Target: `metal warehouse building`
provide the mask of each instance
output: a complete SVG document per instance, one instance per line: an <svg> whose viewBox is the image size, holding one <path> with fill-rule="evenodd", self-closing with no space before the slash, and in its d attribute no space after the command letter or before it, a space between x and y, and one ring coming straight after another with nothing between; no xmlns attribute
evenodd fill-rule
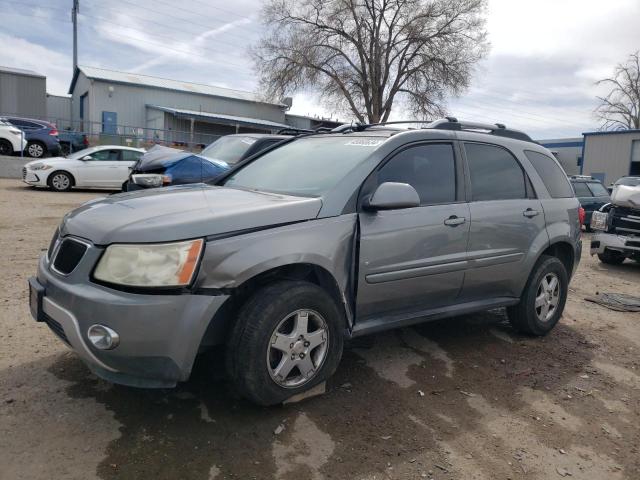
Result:
<svg viewBox="0 0 640 480"><path fill-rule="evenodd" d="M243 132L272 132L288 126L285 121L285 113L291 103L270 103L261 99L254 93L202 84L178 81L144 75L122 72L91 67L79 66L75 71L70 87L72 120L76 129L95 134L118 134L142 136L148 139L164 141L207 144L220 135Z"/></svg>
<svg viewBox="0 0 640 480"><path fill-rule="evenodd" d="M9 115L17 115L27 117L45 117L47 113L46 106L46 77L33 71L0 66L0 114Z"/></svg>
<svg viewBox="0 0 640 480"><path fill-rule="evenodd" d="M583 163L581 169L581 174L590 175L601 180L605 185L609 185L623 176L630 175L640 175L640 130L623 130L621 131L605 131L584 133L584 142Z"/></svg>
<svg viewBox="0 0 640 480"><path fill-rule="evenodd" d="M552 139L542 140L538 140L538 142L551 151L558 160L565 171L568 175L574 175L579 173L580 169L580 165L582 162L583 138L579 138Z"/></svg>

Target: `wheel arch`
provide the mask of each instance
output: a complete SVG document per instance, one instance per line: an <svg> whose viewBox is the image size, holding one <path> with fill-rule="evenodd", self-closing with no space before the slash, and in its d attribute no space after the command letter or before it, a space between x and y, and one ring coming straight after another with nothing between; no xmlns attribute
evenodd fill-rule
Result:
<svg viewBox="0 0 640 480"><path fill-rule="evenodd" d="M557 240L549 245L548 247L539 254L536 262L537 263L543 255L552 256L557 258L564 264L568 276L570 279L574 272L575 260L575 256L576 256L574 248L568 240Z"/></svg>
<svg viewBox="0 0 640 480"><path fill-rule="evenodd" d="M63 173L68 174L71 179L72 183L71 187L76 186L77 182L75 177L71 171L64 169L56 169L48 175L47 180L47 186L51 186L50 182L53 176L58 173Z"/></svg>

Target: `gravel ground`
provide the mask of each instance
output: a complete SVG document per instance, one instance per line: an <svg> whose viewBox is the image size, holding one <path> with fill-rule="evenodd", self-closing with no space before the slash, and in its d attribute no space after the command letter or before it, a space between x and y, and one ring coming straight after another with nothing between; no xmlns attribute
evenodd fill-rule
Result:
<svg viewBox="0 0 640 480"><path fill-rule="evenodd" d="M597 291L640 294L640 264L629 262L617 267L605 266L586 254L572 283L564 317L558 327L544 339L527 338L511 331L501 311L465 316L363 339L349 346L337 373L328 385L328 394L297 404L268 409L254 407L230 394L214 355L200 358L190 381L172 390L141 390L115 386L96 378L44 325L32 322L27 305L26 277L35 273L37 259L64 213L80 203L105 193L79 192L60 194L26 188L18 180L0 180L0 283L0 479L135 478L174 479L273 478L296 479L549 479L567 477L578 479L638 479L640 468L640 313L618 313L582 300Z"/></svg>

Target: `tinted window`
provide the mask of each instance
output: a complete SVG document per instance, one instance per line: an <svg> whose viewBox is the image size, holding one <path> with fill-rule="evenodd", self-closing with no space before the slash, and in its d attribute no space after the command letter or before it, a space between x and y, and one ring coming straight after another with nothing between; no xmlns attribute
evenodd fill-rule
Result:
<svg viewBox="0 0 640 480"><path fill-rule="evenodd" d="M452 144L433 144L412 147L404 150L396 155L379 170L378 177L378 183L391 182L407 183L413 186L418 193L422 205L454 202L456 198L455 162Z"/></svg>
<svg viewBox="0 0 640 480"><path fill-rule="evenodd" d="M555 160L548 156L538 152L530 151L524 151L527 157L541 178L552 198L564 198L573 197L574 195L565 173Z"/></svg>
<svg viewBox="0 0 640 480"><path fill-rule="evenodd" d="M576 195L578 197L589 197L593 196L593 195L584 182L577 182L572 184Z"/></svg>
<svg viewBox="0 0 640 480"><path fill-rule="evenodd" d="M143 153L141 152L134 151L128 150L123 150L122 153L122 160L125 161L137 161Z"/></svg>
<svg viewBox="0 0 640 480"><path fill-rule="evenodd" d="M104 149L106 150L100 150L90 154L92 160L101 161L116 161L120 160L120 154L121 150L114 149L112 150Z"/></svg>
<svg viewBox="0 0 640 480"><path fill-rule="evenodd" d="M503 148L489 145L466 143L465 148L470 171L472 191L472 200L479 201L527 198L524 172L513 155Z"/></svg>
<svg viewBox="0 0 640 480"><path fill-rule="evenodd" d="M602 184L594 182L592 182L587 184L594 196L609 196L609 194L605 187Z"/></svg>

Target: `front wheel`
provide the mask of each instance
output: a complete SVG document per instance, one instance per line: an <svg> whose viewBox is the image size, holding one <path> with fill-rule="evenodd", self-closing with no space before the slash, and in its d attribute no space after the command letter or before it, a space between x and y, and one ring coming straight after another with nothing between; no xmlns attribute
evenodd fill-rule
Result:
<svg viewBox="0 0 640 480"><path fill-rule="evenodd" d="M614 265L618 265L623 263L626 257L623 253L613 250L605 249L603 253L598 253L598 257L602 263Z"/></svg>
<svg viewBox="0 0 640 480"><path fill-rule="evenodd" d="M233 328L227 348L227 368L230 376L237 389L243 396L260 405L274 405L309 389L325 380L335 372L341 357L343 345L343 316L331 296L317 285L300 281L284 281L264 287L251 297L238 313L237 322Z"/></svg>
<svg viewBox="0 0 640 480"><path fill-rule="evenodd" d="M64 171L56 171L51 174L48 179L47 182L50 188L55 191L62 192L70 191L73 186L74 182L72 176L68 173Z"/></svg>
<svg viewBox="0 0 640 480"><path fill-rule="evenodd" d="M516 330L529 335L541 336L546 334L553 329L561 317L566 301L568 290L568 276L565 266L558 258L549 256L542 256L531 273L521 297L519 304L507 309L509 321Z"/></svg>

